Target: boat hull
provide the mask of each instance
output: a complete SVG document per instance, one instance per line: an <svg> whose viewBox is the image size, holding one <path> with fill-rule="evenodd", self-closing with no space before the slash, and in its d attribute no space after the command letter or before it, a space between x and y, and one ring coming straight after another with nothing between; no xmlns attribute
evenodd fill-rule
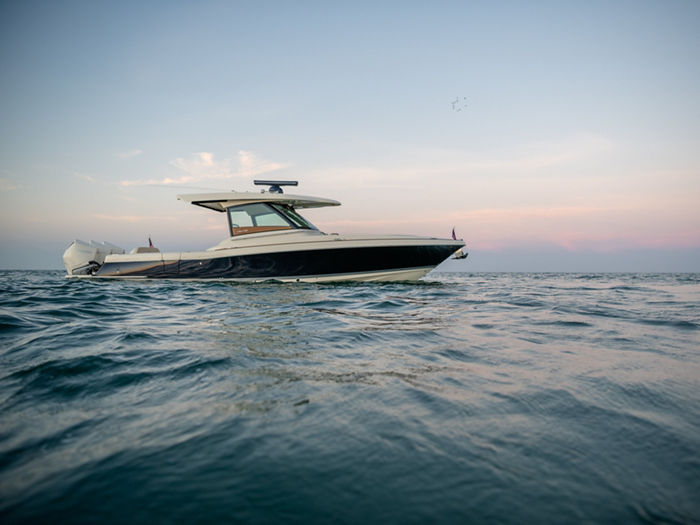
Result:
<svg viewBox="0 0 700 525"><path fill-rule="evenodd" d="M208 253L205 257L188 257L184 253L178 258L169 260L166 253L159 259L148 257L136 257L131 260L126 256L109 258L93 276L100 278L218 279L241 281L256 281L267 280L316 282L353 280L360 281L394 281L417 280L451 255L464 244L446 240L443 244L435 243L416 245L317 248L304 250L273 251L262 253L235 254L235 250L224 250L219 254Z"/></svg>

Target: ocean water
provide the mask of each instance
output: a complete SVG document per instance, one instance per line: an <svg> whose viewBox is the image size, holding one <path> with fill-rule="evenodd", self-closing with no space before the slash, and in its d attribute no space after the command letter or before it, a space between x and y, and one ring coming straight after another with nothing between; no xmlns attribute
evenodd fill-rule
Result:
<svg viewBox="0 0 700 525"><path fill-rule="evenodd" d="M248 284L160 281L77 281L64 279L62 272L11 272L0 272L0 523L700 523L700 274L432 274L418 284Z"/></svg>

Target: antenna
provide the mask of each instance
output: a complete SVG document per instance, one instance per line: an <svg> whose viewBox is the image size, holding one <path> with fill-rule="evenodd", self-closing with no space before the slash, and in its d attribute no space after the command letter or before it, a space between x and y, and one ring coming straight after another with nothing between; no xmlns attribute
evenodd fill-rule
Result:
<svg viewBox="0 0 700 525"><path fill-rule="evenodd" d="M269 186L269 193L283 193L282 186L298 186L298 181L271 180L254 180L254 185L260 185Z"/></svg>

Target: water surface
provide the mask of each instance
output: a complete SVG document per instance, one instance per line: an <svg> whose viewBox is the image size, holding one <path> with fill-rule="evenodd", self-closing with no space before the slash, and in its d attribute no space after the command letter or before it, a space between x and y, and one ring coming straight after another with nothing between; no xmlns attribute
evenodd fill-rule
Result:
<svg viewBox="0 0 700 525"><path fill-rule="evenodd" d="M138 281L91 282L64 279L62 272L0 272L0 520L4 523L68 522L85 523L219 522L452 523L700 523L700 274L431 274L419 284L235 284L219 282Z"/></svg>

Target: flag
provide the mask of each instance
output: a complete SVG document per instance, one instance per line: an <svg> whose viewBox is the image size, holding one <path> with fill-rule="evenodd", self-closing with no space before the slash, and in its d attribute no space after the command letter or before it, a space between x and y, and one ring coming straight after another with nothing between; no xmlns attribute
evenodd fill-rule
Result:
<svg viewBox="0 0 700 525"><path fill-rule="evenodd" d="M149 243L149 247L152 248L154 247L150 236L148 238Z"/></svg>
<svg viewBox="0 0 700 525"><path fill-rule="evenodd" d="M455 228L453 227L451 236L453 240L457 240L455 232Z"/></svg>

